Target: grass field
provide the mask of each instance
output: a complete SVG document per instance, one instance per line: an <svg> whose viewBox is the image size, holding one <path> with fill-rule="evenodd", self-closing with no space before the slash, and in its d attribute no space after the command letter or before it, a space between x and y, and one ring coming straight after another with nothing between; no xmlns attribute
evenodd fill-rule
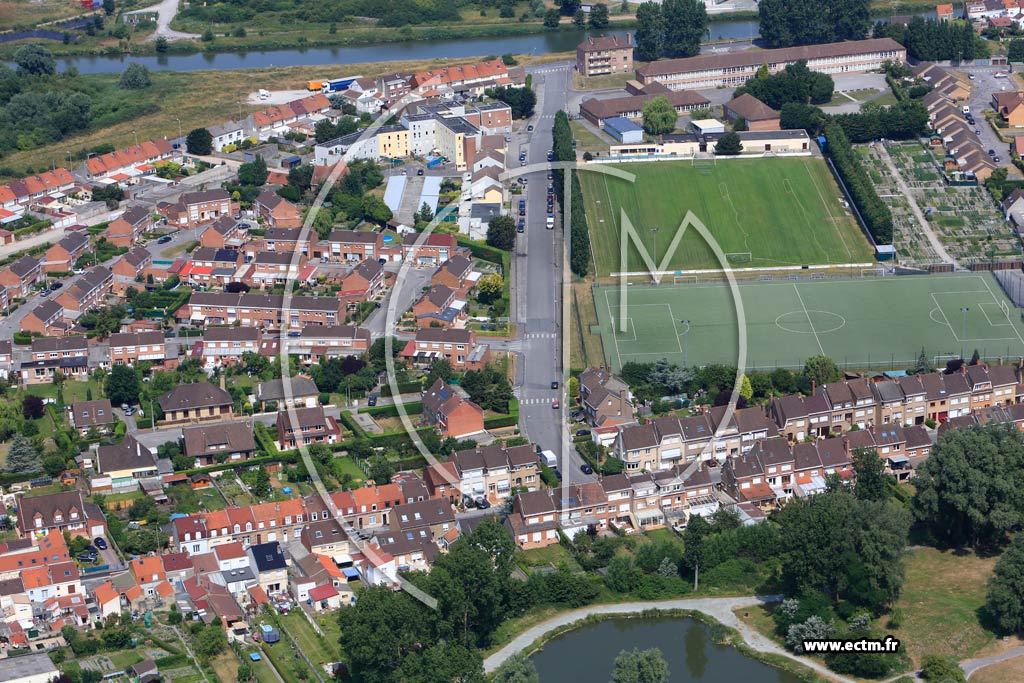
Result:
<svg viewBox="0 0 1024 683"><path fill-rule="evenodd" d="M772 369L776 367L802 367L806 357L819 354L831 356L841 367L903 369L913 366L922 348L934 363L960 354L962 344L968 356L975 348L988 360L1016 358L1024 353L1024 322L990 274L966 274L820 280L785 280L750 282L738 286L746 323L747 341L747 369ZM629 361L653 361L664 357L673 362L700 365L716 362L736 365L738 354L737 310L728 286L683 283L626 287L625 331L621 330L620 288L612 285L595 289L595 303L600 325L588 331L601 335L606 359L616 368Z"/></svg>
<svg viewBox="0 0 1024 683"><path fill-rule="evenodd" d="M600 173L580 173L599 278L620 271L620 211L624 209L645 247L660 266L688 210L703 222L726 254L748 254L731 262L736 267L763 267L820 264L864 263L873 261L873 251L850 214L839 201L840 192L823 161L817 158L763 158L726 161L695 167L691 161L621 164L615 168L636 175L632 183ZM696 232L688 230L664 268L671 270L721 268L713 252ZM627 259L628 271L646 271L642 257L632 244Z"/></svg>

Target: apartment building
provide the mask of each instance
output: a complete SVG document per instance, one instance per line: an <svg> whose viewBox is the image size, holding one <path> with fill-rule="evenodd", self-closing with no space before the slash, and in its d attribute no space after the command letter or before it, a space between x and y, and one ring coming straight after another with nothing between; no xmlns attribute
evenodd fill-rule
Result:
<svg viewBox="0 0 1024 683"><path fill-rule="evenodd" d="M145 361L158 365L164 364L168 360L176 360L176 358L168 358L168 350L165 338L161 332L152 332L124 333L112 333L109 338L109 355L111 364L132 366L141 361Z"/></svg>
<svg viewBox="0 0 1024 683"><path fill-rule="evenodd" d="M770 73L776 73L801 60L805 60L809 69L828 74L857 73L881 69L886 61L906 62L906 48L890 38L880 38L766 50L752 49L716 54L709 54L686 58L654 61L636 68L636 77L641 83L660 82L672 90L691 89L706 89L722 87L738 87L754 76L761 65L767 65Z"/></svg>
<svg viewBox="0 0 1024 683"><path fill-rule="evenodd" d="M576 69L583 76L588 77L628 72L633 70L633 50L632 35L628 33L624 38L617 35L594 37L589 37L576 47Z"/></svg>

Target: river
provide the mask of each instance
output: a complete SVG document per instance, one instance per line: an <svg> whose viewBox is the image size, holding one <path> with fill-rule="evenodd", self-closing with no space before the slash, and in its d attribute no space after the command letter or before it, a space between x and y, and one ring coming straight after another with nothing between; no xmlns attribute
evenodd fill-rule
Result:
<svg viewBox="0 0 1024 683"><path fill-rule="evenodd" d="M690 618L660 617L656 618L618 618L587 625L555 637L532 657L542 683L557 683L565 681L584 681L598 683L610 680L614 660L621 650L659 648L670 669L670 683L733 683L744 681L760 683L800 683L800 679L791 673L775 669L743 654L731 646L714 643L707 626Z"/></svg>

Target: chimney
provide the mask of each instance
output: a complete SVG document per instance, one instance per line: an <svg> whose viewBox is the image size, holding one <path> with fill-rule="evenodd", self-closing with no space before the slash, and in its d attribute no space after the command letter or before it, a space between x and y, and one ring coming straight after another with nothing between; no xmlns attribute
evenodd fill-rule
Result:
<svg viewBox="0 0 1024 683"><path fill-rule="evenodd" d="M849 456L851 452L849 439L845 435L842 439L844 453Z"/></svg>
<svg viewBox="0 0 1024 683"><path fill-rule="evenodd" d="M961 359L961 363L960 370L961 374L964 375L966 374L966 369L967 363L962 360L964 359Z"/></svg>
<svg viewBox="0 0 1024 683"><path fill-rule="evenodd" d="M632 46L632 34L628 32L627 31L626 38L626 42L628 46Z"/></svg>
<svg viewBox="0 0 1024 683"><path fill-rule="evenodd" d="M812 378L812 390L811 394L814 395L816 392L816 380L813 380Z"/></svg>

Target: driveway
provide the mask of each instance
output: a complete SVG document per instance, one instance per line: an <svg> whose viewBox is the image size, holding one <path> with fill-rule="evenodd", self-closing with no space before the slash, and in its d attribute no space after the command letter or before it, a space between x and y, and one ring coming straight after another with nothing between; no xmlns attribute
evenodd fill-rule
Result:
<svg viewBox="0 0 1024 683"><path fill-rule="evenodd" d="M154 41L158 38L162 37L168 40L187 40L200 38L198 34L185 33L171 29L170 25L177 13L179 8L179 0L163 0L160 4L146 8L140 11L150 12L155 11L158 13L157 28L152 35L147 38L147 41Z"/></svg>

